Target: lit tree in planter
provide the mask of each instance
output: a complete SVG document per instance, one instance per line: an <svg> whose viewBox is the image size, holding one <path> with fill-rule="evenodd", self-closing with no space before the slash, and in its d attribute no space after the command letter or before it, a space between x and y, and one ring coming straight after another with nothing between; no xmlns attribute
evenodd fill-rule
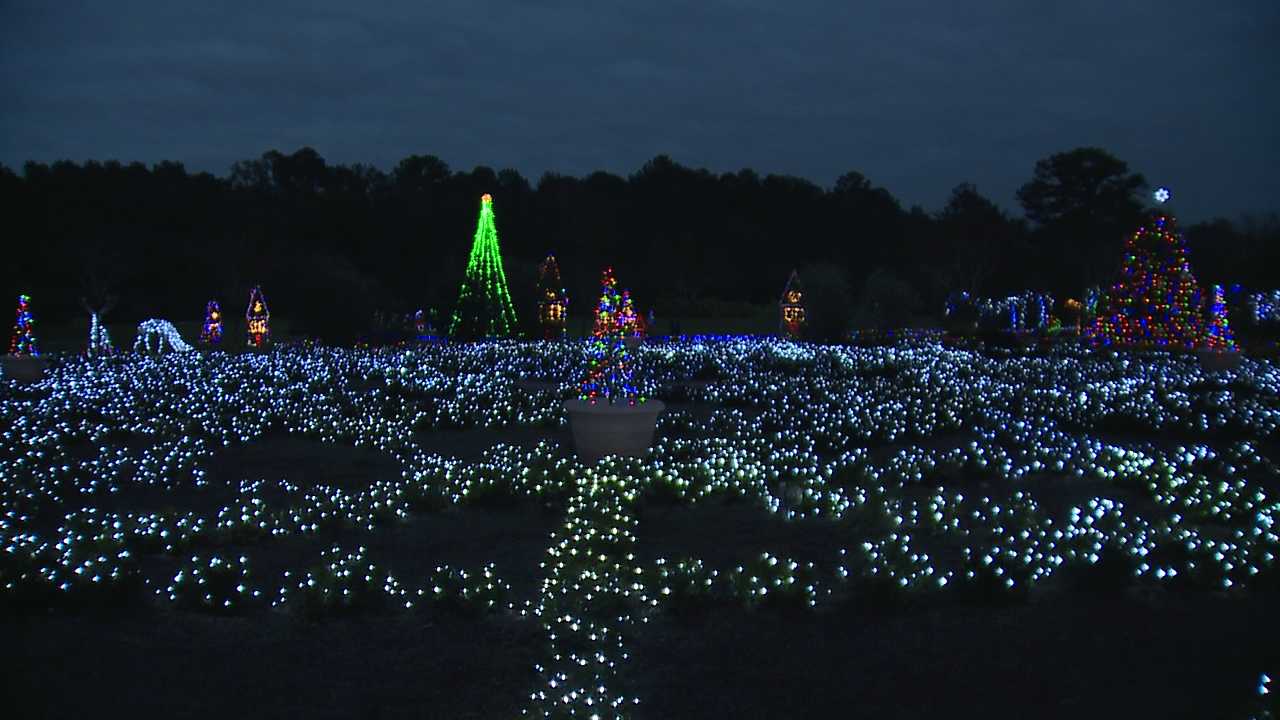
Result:
<svg viewBox="0 0 1280 720"><path fill-rule="evenodd" d="M481 209L464 279L461 286L458 301L449 328L449 337L464 339L511 336L517 329L517 320L509 292L500 252L492 204L492 196L487 193L481 197Z"/></svg>
<svg viewBox="0 0 1280 720"><path fill-rule="evenodd" d="M543 330L544 338L549 340L563 337L567 321L567 309L569 302L566 290L562 287L559 267L554 255L549 254L539 266L538 295L538 319Z"/></svg>
<svg viewBox="0 0 1280 720"><path fill-rule="evenodd" d="M658 416L666 407L661 401L647 398L638 388L634 379L634 357L627 341L627 331L622 321L622 303L611 268L606 268L602 276L602 293L596 310L596 328L588 347L588 366L580 387L579 398L565 402L578 455L589 463L608 455L642 455L651 444Z"/></svg>
<svg viewBox="0 0 1280 720"><path fill-rule="evenodd" d="M208 345L219 345L223 334L223 320L219 303L215 300L210 300L206 307L206 313L199 339L201 343Z"/></svg>
<svg viewBox="0 0 1280 720"><path fill-rule="evenodd" d="M269 323L270 315L265 299L259 286L255 286L251 291L249 303L246 312L247 334L247 346L251 348L262 348L270 341L270 332Z"/></svg>
<svg viewBox="0 0 1280 720"><path fill-rule="evenodd" d="M39 351L34 331L34 318L30 310L30 297L22 294L18 299L15 323L8 355L3 358L4 375L14 380L22 382L32 382L38 380L43 376L46 364Z"/></svg>

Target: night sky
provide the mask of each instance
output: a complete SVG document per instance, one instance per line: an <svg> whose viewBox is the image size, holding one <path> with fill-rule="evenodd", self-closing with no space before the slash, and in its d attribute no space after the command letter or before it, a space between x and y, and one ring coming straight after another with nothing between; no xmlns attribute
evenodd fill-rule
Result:
<svg viewBox="0 0 1280 720"><path fill-rule="evenodd" d="M514 167L534 182L546 171L578 175L599 169L626 175L662 152L688 166L797 175L829 188L842 173L855 169L908 204L938 210L955 184L969 180L1004 207L1021 215L1013 194L1041 157L1080 146L1103 146L1155 184L1169 184L1183 221L1275 210L1274 163L1279 156L1280 4L1273 0L1130 2L1125 0L804 2L659 2L428 1L253 3L222 11L216 3L0 1L0 3L0 162L18 170L26 160L182 160L188 168L226 175L232 162L310 145L332 163L366 162L387 170L406 154L436 154L456 169Z"/></svg>

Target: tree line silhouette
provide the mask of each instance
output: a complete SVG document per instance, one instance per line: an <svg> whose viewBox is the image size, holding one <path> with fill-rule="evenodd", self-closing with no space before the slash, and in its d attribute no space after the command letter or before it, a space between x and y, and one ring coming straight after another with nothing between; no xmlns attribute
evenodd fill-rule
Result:
<svg viewBox="0 0 1280 720"><path fill-rule="evenodd" d="M1141 218L1148 188L1144 177L1101 148L1077 148L1039 160L1018 194L1023 216L1007 214L970 183L957 184L945 206L934 213L902 202L858 172L847 172L829 190L802 178L743 171L716 174L657 156L627 178L599 171L581 178L549 173L533 184L514 169L455 171L434 155L410 155L387 173L365 164L332 165L310 147L288 154L272 150L255 159L236 162L226 177L188 172L181 163L27 162L19 173L0 165L0 204L11 230L0 282L8 297L30 293L44 322L70 321L83 315L81 299L97 308L117 298L114 320L198 320L207 300L217 299L235 316L254 285L262 284L275 316L289 317L292 331L347 341L367 330L375 310L404 313L427 307L446 317L456 299L483 192L492 193L507 277L521 322L532 322L537 263L554 252L571 298L571 318L590 313L601 268L611 264L642 307L664 317L730 314L775 301L793 267L826 303L847 306L858 323L888 325L927 322L940 316L945 296L956 289L993 297L1033 288L1077 298L1085 286L1110 280L1118 267L1124 238ZM1264 289L1280 287L1280 223L1275 215L1234 220L1220 218L1183 228L1199 280Z"/></svg>

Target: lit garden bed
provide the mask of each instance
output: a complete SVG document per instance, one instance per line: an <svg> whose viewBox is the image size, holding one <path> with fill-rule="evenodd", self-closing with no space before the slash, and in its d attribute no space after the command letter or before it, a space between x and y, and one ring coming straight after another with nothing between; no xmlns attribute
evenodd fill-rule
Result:
<svg viewBox="0 0 1280 720"><path fill-rule="evenodd" d="M1061 712L1106 712L1087 688L1101 682L1128 709L1197 707L1238 687L1246 704L1280 624L1264 607L1279 597L1280 367L1246 357L1238 368L1208 374L1188 359L1160 353L1108 358L1071 346L997 357L951 347L924 335L870 347L830 347L748 338L646 344L635 349L638 392L670 403L649 452L586 464L571 451L564 405L585 349L578 343L437 344L387 351L279 348L260 354L195 353L64 362L35 384L0 383L1 600L23 632L22 680L52 691L63 681L38 643L125 643L130 662L175 657L178 636L190 637L202 662L240 662L217 639L219 629L269 658L287 643L349 669L325 643L346 644L348 655L381 651L355 637L383 638L399 660L372 660L392 682L338 692L354 715L369 703L406 715L458 685L478 715L677 717L715 713L689 683L735 688L781 661L802 699L762 701L760 717L846 711L848 697L876 698L883 717L925 716L931 673L959 672L942 702L1013 716L1032 695L1008 690L1010 672L1045 696L1070 696ZM139 712L169 712L174 693L200 682L196 664L164 671L170 690L132 696ZM1128 629L1160 647L1160 664L1107 662ZM324 694L332 683L301 664L283 669L285 692ZM447 672L440 653L455 653L468 672L503 678L467 684ZM231 714L267 714L272 701L251 693L260 706L211 703ZM663 646L698 668L669 681ZM131 679L128 662L100 676L98 693ZM1158 672L1178 675L1177 693L1151 696ZM1106 681L1117 663L1137 667L1132 684ZM137 617L154 617L165 629L152 638L137 631ZM714 707L748 707L751 689ZM48 707L75 712L70 693ZM243 688L242 676L220 670L221 680ZM485 647L462 650L465 636Z"/></svg>

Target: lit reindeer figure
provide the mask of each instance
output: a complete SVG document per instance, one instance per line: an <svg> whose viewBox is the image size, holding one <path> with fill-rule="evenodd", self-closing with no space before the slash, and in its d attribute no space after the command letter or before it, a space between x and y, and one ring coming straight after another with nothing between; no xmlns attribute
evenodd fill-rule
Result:
<svg viewBox="0 0 1280 720"><path fill-rule="evenodd" d="M171 351L185 352L193 350L192 346L185 343L172 323L166 320L156 319L148 319L138 325L137 333L134 347L135 352L153 352L160 355L163 351L166 343ZM154 352L150 349L154 344Z"/></svg>

